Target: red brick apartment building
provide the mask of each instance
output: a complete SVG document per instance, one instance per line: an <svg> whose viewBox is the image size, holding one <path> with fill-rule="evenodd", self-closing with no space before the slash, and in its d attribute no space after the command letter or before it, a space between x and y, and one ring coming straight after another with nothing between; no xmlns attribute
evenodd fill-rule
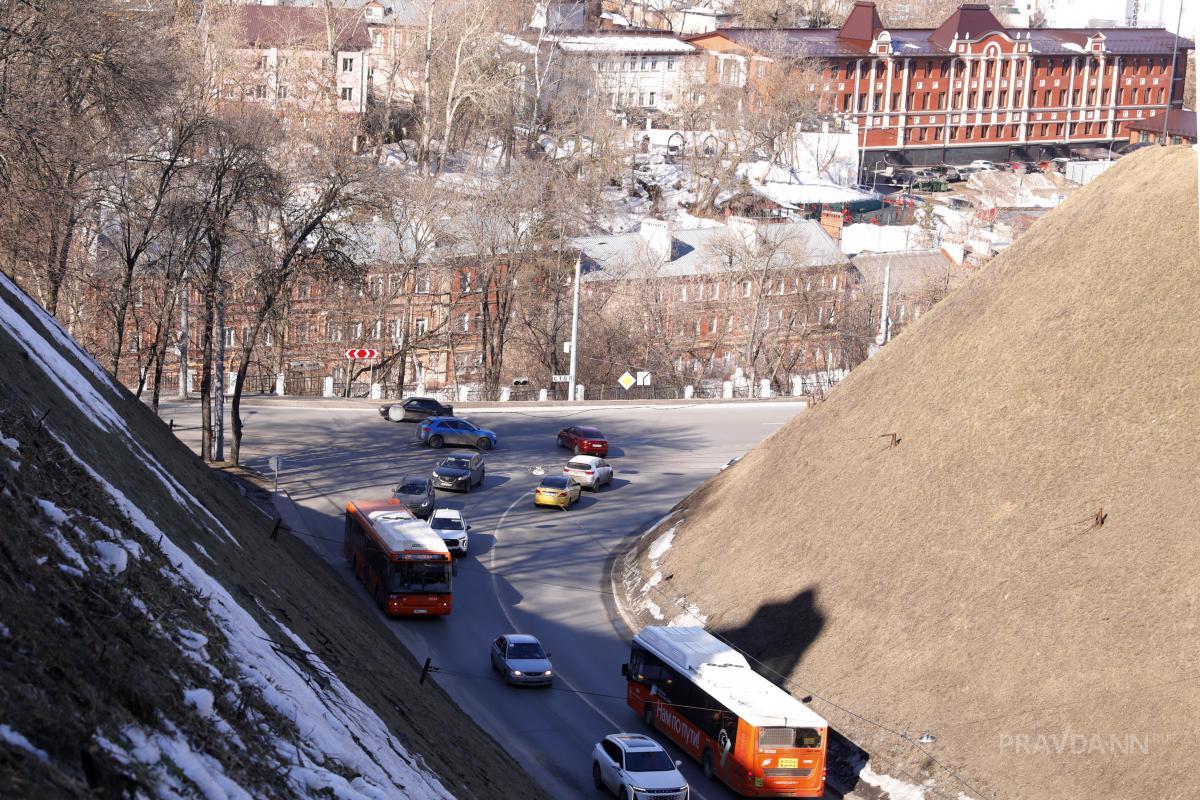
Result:
<svg viewBox="0 0 1200 800"><path fill-rule="evenodd" d="M686 39L709 54L708 82L744 86L747 92L770 91L772 70L787 69L802 61L815 58L821 77L809 87L822 94L821 111L849 119L860 127L863 171L882 161L904 164L966 163L972 160L1037 160L1075 153L1096 153L1130 137L1130 125L1182 105L1188 52L1194 43L1162 29L1006 29L984 4L964 4L936 29L886 29L872 1L858 0L841 28L783 30L721 29Z"/></svg>

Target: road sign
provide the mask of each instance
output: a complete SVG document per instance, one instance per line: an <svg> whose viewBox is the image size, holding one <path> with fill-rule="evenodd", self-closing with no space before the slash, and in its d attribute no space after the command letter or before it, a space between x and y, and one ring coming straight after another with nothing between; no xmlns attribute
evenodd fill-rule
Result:
<svg viewBox="0 0 1200 800"><path fill-rule="evenodd" d="M380 355L380 351L376 349L349 349L344 352L344 356L348 359L377 359Z"/></svg>
<svg viewBox="0 0 1200 800"><path fill-rule="evenodd" d="M637 386L651 386L651 373L643 371L637 371L635 379Z"/></svg>
<svg viewBox="0 0 1200 800"><path fill-rule="evenodd" d="M617 380L618 383L623 389L628 390L636 383L636 378L627 371Z"/></svg>
<svg viewBox="0 0 1200 800"><path fill-rule="evenodd" d="M552 383L560 384L561 383L570 383L570 374L564 374L560 375L556 374L557 375L552 375Z"/></svg>

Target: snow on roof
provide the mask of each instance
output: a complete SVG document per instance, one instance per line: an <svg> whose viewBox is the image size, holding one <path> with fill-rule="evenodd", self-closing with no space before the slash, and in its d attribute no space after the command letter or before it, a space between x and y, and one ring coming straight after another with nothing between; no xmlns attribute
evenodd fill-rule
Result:
<svg viewBox="0 0 1200 800"><path fill-rule="evenodd" d="M738 165L737 173L745 178L751 191L785 208L795 208L808 204L832 204L871 200L872 196L829 181L816 178L803 180L789 171L773 166L765 169L762 161Z"/></svg>
<svg viewBox="0 0 1200 800"><path fill-rule="evenodd" d="M624 35L581 35L564 37L558 40L559 47L568 52L626 52L649 53L689 53L695 51L696 47L673 36L666 36L654 34L644 35L622 34Z"/></svg>
<svg viewBox="0 0 1200 800"><path fill-rule="evenodd" d="M828 725L822 717L789 694L753 671L744 656L700 627L691 626L665 627L645 627L633 640L650 650L692 680L696 685L746 722L757 727L802 727L823 728Z"/></svg>
<svg viewBox="0 0 1200 800"><path fill-rule="evenodd" d="M409 512L400 506L386 509L366 512L367 516L379 536L392 551L426 551L444 553L449 557L449 552L440 536L425 522L417 519Z"/></svg>

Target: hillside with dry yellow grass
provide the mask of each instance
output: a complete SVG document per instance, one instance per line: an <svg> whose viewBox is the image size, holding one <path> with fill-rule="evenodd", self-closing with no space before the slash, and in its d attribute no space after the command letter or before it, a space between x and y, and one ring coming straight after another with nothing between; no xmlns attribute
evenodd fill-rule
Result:
<svg viewBox="0 0 1200 800"><path fill-rule="evenodd" d="M872 755L871 768L911 783L928 782L926 797L1041 798L1194 798L1200 791L1200 576L1200 260L1198 256L1196 155L1190 148L1148 148L1127 158L1034 225L1017 243L856 371L827 400L800 416L680 505L671 547L657 561L675 593L707 615L709 625L788 678L787 686ZM936 741L915 742L927 730Z"/></svg>

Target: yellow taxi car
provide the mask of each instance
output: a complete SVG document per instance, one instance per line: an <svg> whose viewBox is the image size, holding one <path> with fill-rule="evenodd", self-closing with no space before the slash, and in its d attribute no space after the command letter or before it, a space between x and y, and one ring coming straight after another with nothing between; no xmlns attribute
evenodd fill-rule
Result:
<svg viewBox="0 0 1200 800"><path fill-rule="evenodd" d="M554 506L566 510L581 498L582 486L567 476L548 476L541 481L534 493L534 506Z"/></svg>

